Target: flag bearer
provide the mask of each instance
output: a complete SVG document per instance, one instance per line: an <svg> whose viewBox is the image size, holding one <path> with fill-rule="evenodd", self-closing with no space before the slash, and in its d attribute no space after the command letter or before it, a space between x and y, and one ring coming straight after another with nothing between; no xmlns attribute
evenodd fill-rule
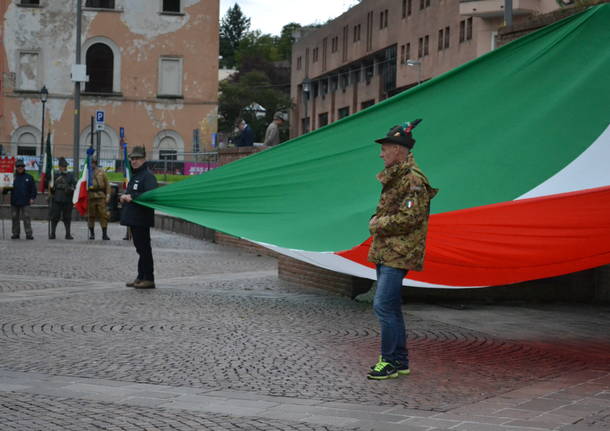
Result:
<svg viewBox="0 0 610 431"><path fill-rule="evenodd" d="M72 240L71 231L70 232L71 225L72 207L73 209L72 199L76 184L75 178L72 173L67 171L68 163L64 157L58 158L59 171L55 173L53 185L50 190L51 194L51 209L50 214L51 230L49 235L49 239L56 239L56 230L60 217L63 222L65 227L65 239Z"/></svg>
<svg viewBox="0 0 610 431"><path fill-rule="evenodd" d="M97 159L92 159L91 164L93 171L93 177L92 184L89 185L88 196L89 201L88 206L88 215L89 239L94 241L95 237L94 227L96 218L98 219L102 230L102 240L110 240L107 234L107 229L109 217L108 212L107 205L110 198L110 184L107 176L104 170L98 166Z"/></svg>

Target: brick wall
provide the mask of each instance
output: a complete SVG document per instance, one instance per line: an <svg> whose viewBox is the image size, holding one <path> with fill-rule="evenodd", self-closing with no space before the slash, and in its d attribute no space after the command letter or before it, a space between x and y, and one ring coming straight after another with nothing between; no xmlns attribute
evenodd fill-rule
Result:
<svg viewBox="0 0 610 431"><path fill-rule="evenodd" d="M218 162L220 166L225 165L232 162L256 153L266 150L269 147L263 146L254 146L250 147L236 147L220 149L218 153L219 153L219 160Z"/></svg>

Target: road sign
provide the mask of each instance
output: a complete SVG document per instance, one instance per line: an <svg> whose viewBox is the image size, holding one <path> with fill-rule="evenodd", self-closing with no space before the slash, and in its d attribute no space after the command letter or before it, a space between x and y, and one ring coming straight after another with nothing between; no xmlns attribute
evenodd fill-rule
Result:
<svg viewBox="0 0 610 431"><path fill-rule="evenodd" d="M125 136L125 129L124 127L120 127L120 138L124 138Z"/></svg>
<svg viewBox="0 0 610 431"><path fill-rule="evenodd" d="M96 119L96 123L100 124L98 123L104 124L105 120L105 115L104 111L98 110L97 109L95 117Z"/></svg>
<svg viewBox="0 0 610 431"><path fill-rule="evenodd" d="M104 129L104 123L96 123L96 125L95 130L98 131L103 131Z"/></svg>

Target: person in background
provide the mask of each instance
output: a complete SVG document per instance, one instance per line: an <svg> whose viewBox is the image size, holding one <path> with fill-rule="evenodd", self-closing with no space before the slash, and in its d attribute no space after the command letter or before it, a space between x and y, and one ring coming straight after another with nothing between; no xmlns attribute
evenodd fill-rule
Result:
<svg viewBox="0 0 610 431"><path fill-rule="evenodd" d="M104 170L98 166L98 161L94 158L91 162L93 173L93 181L88 190L88 217L89 239L94 241L95 237L94 227L96 218L98 219L102 230L102 240L110 240L107 233L107 229L109 217L108 213L107 204L110 198L110 184L107 176Z"/></svg>
<svg viewBox="0 0 610 431"><path fill-rule="evenodd" d="M56 229L60 219L63 221L65 228L65 240L73 240L71 233L71 220L73 204L72 199L76 184L75 178L72 173L67 171L68 163L64 157L58 158L59 171L55 173L54 183L50 190L51 194L50 200L51 204L50 218L51 228L49 235L49 239L56 239Z"/></svg>
<svg viewBox="0 0 610 431"><path fill-rule="evenodd" d="M236 140L236 146L240 147L253 146L254 140L254 132L252 128L247 124L245 120L242 119L238 121L238 128L240 133Z"/></svg>
<svg viewBox="0 0 610 431"><path fill-rule="evenodd" d="M31 223L30 206L33 204L37 194L35 182L32 176L25 172L25 164L23 160L18 159L15 164L15 173L12 188L7 188L3 190L4 194L11 192L11 202L12 234L11 239L20 239L20 220L23 220L24 228L27 240L33 240L33 233Z"/></svg>
<svg viewBox="0 0 610 431"><path fill-rule="evenodd" d="M154 226L154 209L146 207L134 202L141 194L158 187L156 178L148 169L146 165L146 152L143 146L135 146L129 156L132 169L132 175L125 192L120 199L123 207L121 217L121 225L129 227L135 248L139 256L137 277L132 282L127 282L125 286L142 289L155 288L154 273L154 264L151 245L150 229Z"/></svg>
<svg viewBox="0 0 610 431"><path fill-rule="evenodd" d="M276 112L274 115L273 120L268 126L265 134L264 145L269 146L275 146L280 144L280 137L279 128L284 124L284 118L282 112Z"/></svg>

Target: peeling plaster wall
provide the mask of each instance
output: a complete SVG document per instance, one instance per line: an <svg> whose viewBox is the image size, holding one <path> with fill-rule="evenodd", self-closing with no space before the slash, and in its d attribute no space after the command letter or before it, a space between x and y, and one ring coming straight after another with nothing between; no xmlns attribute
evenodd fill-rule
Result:
<svg viewBox="0 0 610 431"><path fill-rule="evenodd" d="M217 105L218 1L182 0L183 15L170 15L160 14L160 0L117 1L117 11L96 11L84 8L82 44L96 37L107 37L117 46L120 58L120 84L115 86L121 93L111 97L82 96L80 132L86 129L95 110L101 109L106 112L106 124L115 130L126 126L128 142L152 148L155 137L165 129L178 133L185 143L185 150L189 151L193 129L201 127L203 143L210 140L208 135L216 131ZM14 2L4 2L3 18L5 27L2 35L6 67L9 77L17 75L20 50L38 51L41 72L31 88L39 88L46 85L50 93L46 106L45 130L52 129L56 155L71 155L73 136L73 85L69 74L75 57L75 13L74 1L41 0L41 8L18 7ZM7 96L0 99L5 116L0 117L0 141L7 141L17 128L27 125L40 129L42 108L37 92L14 91L9 79L3 82ZM163 56L175 56L183 59L182 83L183 97L175 99L161 99L157 97L159 60ZM86 54L81 50L83 64Z"/></svg>

